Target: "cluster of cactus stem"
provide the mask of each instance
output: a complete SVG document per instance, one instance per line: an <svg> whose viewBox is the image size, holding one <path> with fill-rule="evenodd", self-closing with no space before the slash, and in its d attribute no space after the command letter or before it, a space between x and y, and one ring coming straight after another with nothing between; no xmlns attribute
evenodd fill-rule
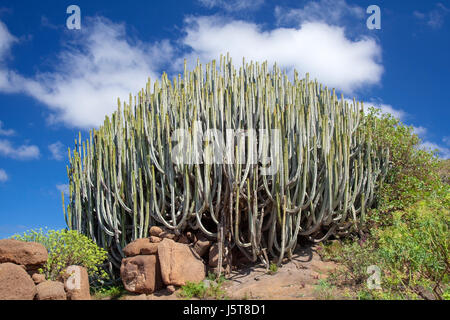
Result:
<svg viewBox="0 0 450 320"><path fill-rule="evenodd" d="M197 230L219 244L219 270L225 261L230 263L230 253L235 246L252 261L260 260L268 266L272 258L280 264L284 257L291 256L299 238L303 237L312 241L322 241L332 236L341 236L360 227L365 218L366 209L372 205L375 191L382 182L388 166L389 150L375 144L372 136L373 128L365 120L362 103L351 103L315 81L300 78L295 70L292 81L275 64L270 71L266 63L243 63L239 70L235 69L229 56L221 56L219 65L214 61L204 67L198 63L193 72L187 71L170 81L166 74L152 84L150 80L134 99L131 95L128 103L118 101L118 110L105 120L98 130L91 130L89 140L76 139L74 150L69 150L70 164L68 170L70 193L68 206L63 205L66 222L69 227L89 236L100 246L108 250L112 269L119 268L123 256L122 248L135 239L149 236L149 228L154 225L164 226L178 234L187 230ZM260 139L251 134L245 134L251 130L265 133ZM189 132L186 138L176 132ZM218 141L226 142L226 151Z"/></svg>

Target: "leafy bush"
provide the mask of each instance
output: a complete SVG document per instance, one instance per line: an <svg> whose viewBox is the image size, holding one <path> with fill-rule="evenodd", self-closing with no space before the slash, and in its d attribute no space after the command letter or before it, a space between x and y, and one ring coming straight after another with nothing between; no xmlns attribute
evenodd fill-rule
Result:
<svg viewBox="0 0 450 320"><path fill-rule="evenodd" d="M269 267L269 274L273 274L277 273L278 269L278 267L276 263L271 263Z"/></svg>
<svg viewBox="0 0 450 320"><path fill-rule="evenodd" d="M33 230L26 232L22 235L14 235L12 238L23 241L32 242L37 242L42 244L48 249L48 259L45 265L40 271L49 279L53 280L57 279L68 266L73 265L79 265L86 268L90 277L93 281L107 278L107 274L100 266L107 258L107 253L104 249L100 248L89 238L73 230L48 230L45 234L41 228L37 231Z"/></svg>
<svg viewBox="0 0 450 320"><path fill-rule="evenodd" d="M209 286L203 281L196 283L187 281L186 285L182 286L179 295L187 299L191 299L192 297L196 297L201 299L210 298L218 299L222 299L226 298L225 293L226 292L222 289L222 285L226 279L222 275L219 277L212 273L210 273L207 278L209 282Z"/></svg>
<svg viewBox="0 0 450 320"><path fill-rule="evenodd" d="M378 259L374 241L371 239L366 239L362 241L355 238L350 238L343 242L334 241L325 245L323 249L320 253L323 259L338 262L341 267L332 274L330 276L331 283L338 285L359 286L364 285L368 277L367 268L372 265L378 265Z"/></svg>
<svg viewBox="0 0 450 320"><path fill-rule="evenodd" d="M98 300L106 298L108 298L112 300L116 300L118 299L127 292L121 283L120 285L104 286L106 287L95 288L91 287L91 291L93 298L94 299Z"/></svg>
<svg viewBox="0 0 450 320"><path fill-rule="evenodd" d="M181 289L180 296L186 298L186 299L190 299L193 297L203 298L205 296L206 292L206 287L204 283L202 282L197 283L188 281L185 285L181 287Z"/></svg>
<svg viewBox="0 0 450 320"><path fill-rule="evenodd" d="M318 283L315 286L314 292L320 300L332 300L340 298L341 297L336 296L335 289L336 289L334 285L326 280L327 279L319 279Z"/></svg>
<svg viewBox="0 0 450 320"><path fill-rule="evenodd" d="M441 160L438 166L438 172L441 179L443 183L448 184L450 184L450 159L446 159L448 160Z"/></svg>
<svg viewBox="0 0 450 320"><path fill-rule="evenodd" d="M393 216L393 225L379 231L377 235L379 247L378 252L384 266L389 273L388 278L392 286L401 286L414 292L426 290L433 292L436 298L441 299L449 284L450 261L448 252L450 245L450 197L448 196L444 199L429 199L421 201L404 211L396 212Z"/></svg>
<svg viewBox="0 0 450 320"><path fill-rule="evenodd" d="M334 284L356 286L358 293L358 298L369 299L406 299L429 298L446 299L450 290L449 279L450 263L448 253L450 242L450 217L449 204L450 196L443 199L433 199L429 198L403 210L395 212L392 216L392 225L376 230L364 241L335 242L327 244L321 252L321 257L339 262L344 267L331 276L331 280ZM382 270L381 281L382 291L368 290L366 283L368 276L366 268L371 265L377 265Z"/></svg>
<svg viewBox="0 0 450 320"><path fill-rule="evenodd" d="M372 108L366 117L368 122L377 123L370 127L375 127L374 139L381 146L389 147L390 153L390 166L385 179L377 195L377 203L376 210L372 210L372 222L382 222L387 223L391 222L389 213L394 211L403 209L428 196L442 195L442 182L438 170L441 165L439 158L433 153L420 149L421 140L417 135L413 133L413 127L405 125L389 114L381 114L380 110Z"/></svg>
<svg viewBox="0 0 450 320"><path fill-rule="evenodd" d="M377 195L376 207L368 211L365 232L349 241L327 244L322 251L322 257L338 261L344 267L331 277L335 284L355 286L358 299L406 299L431 298L446 299L450 296L449 277L449 260L448 253L450 236L449 232L450 206L449 186L446 182L448 162L440 160L432 153L420 149L420 140L413 132L412 127L406 126L390 115L383 114L373 108L367 116L368 121L377 121L375 138L379 144L390 148L390 166L385 179ZM366 272L369 265L377 265L382 270L381 281L382 290L369 290L365 282L369 276Z"/></svg>

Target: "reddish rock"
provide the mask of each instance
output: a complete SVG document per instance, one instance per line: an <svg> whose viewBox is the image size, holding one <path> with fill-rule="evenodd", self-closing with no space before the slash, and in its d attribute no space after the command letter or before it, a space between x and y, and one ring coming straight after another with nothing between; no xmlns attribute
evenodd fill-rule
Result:
<svg viewBox="0 0 450 320"><path fill-rule="evenodd" d="M32 279L36 285L46 281L45 275L37 273L35 273L32 275Z"/></svg>
<svg viewBox="0 0 450 320"><path fill-rule="evenodd" d="M142 293L149 294L163 287L162 284L160 267L158 255L140 255L123 259L120 270L122 281L126 290L133 293Z"/></svg>
<svg viewBox="0 0 450 320"><path fill-rule="evenodd" d="M204 236L202 235L200 236L199 236L197 241L196 241L194 245L194 249L197 253L198 255L202 257L203 256L207 253L212 244L213 243Z"/></svg>
<svg viewBox="0 0 450 320"><path fill-rule="evenodd" d="M185 285L187 281L194 282L199 282L205 278L205 266L200 258L195 255L193 251L188 245L174 242L173 240L167 239L163 239L158 248L158 254L161 267L161 273L164 284L180 286Z"/></svg>
<svg viewBox="0 0 450 320"><path fill-rule="evenodd" d="M64 284L58 281L52 281L48 280L37 285L36 288L36 299L39 300L67 300L66 294L64 288Z"/></svg>
<svg viewBox="0 0 450 320"><path fill-rule="evenodd" d="M167 286L166 288L169 293L174 293L176 291L176 287L172 285Z"/></svg>
<svg viewBox="0 0 450 320"><path fill-rule="evenodd" d="M149 238L151 243L157 243L161 242L162 239L156 236L150 236Z"/></svg>
<svg viewBox="0 0 450 320"><path fill-rule="evenodd" d="M209 250L209 266L213 268L217 267L218 265L219 252L218 245L217 243L216 243L212 245Z"/></svg>
<svg viewBox="0 0 450 320"><path fill-rule="evenodd" d="M156 226L152 226L149 231L150 235L153 236L159 237L159 236L164 230L160 227Z"/></svg>
<svg viewBox="0 0 450 320"><path fill-rule="evenodd" d="M0 266L0 300L33 300L36 293L36 286L31 278L23 268L15 264L11 263L2 263Z"/></svg>
<svg viewBox="0 0 450 320"><path fill-rule="evenodd" d="M181 235L178 240L177 242L184 244L190 244L190 242L187 236L185 235Z"/></svg>
<svg viewBox="0 0 450 320"><path fill-rule="evenodd" d="M158 246L156 243L152 243L150 239L148 238L142 238L134 241L128 244L123 250L124 254L128 257L131 257L139 255L147 255L156 254Z"/></svg>
<svg viewBox="0 0 450 320"><path fill-rule="evenodd" d="M195 234L189 231L186 234L186 235L191 243L195 243L197 240L197 238Z"/></svg>
<svg viewBox="0 0 450 320"><path fill-rule="evenodd" d="M171 231L166 231L162 232L159 236L161 238L169 239L172 240L177 241L179 237L174 233Z"/></svg>
<svg viewBox="0 0 450 320"><path fill-rule="evenodd" d="M87 269L81 266L74 265L67 267L64 273L64 288L67 294L67 300L91 300L89 280Z"/></svg>
<svg viewBox="0 0 450 320"><path fill-rule="evenodd" d="M19 265L24 265L27 271L36 270L40 267L47 261L48 255L47 249L43 245L39 243L33 242L29 242L21 241L13 239L2 239L0 242L0 263L4 263L9 262Z"/></svg>

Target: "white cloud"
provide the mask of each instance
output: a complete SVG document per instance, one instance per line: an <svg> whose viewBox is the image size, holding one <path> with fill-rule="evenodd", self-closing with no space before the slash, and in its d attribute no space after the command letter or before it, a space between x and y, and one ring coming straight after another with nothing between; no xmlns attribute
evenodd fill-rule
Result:
<svg viewBox="0 0 450 320"><path fill-rule="evenodd" d="M54 29L54 30L65 26L59 26L61 25L54 24L44 15L42 15L41 18L41 25L44 27L51 28L49 29Z"/></svg>
<svg viewBox="0 0 450 320"><path fill-rule="evenodd" d="M419 136L422 141L418 148L429 151L433 151L437 150L438 156L445 159L450 159L450 149L439 145L430 141L424 141L423 139L427 137L428 129L422 126L413 126L413 133ZM374 101L364 102L363 103L365 111L369 107L373 106L381 110L382 113L388 113L392 115L403 122L407 116L406 112L400 109L396 109L390 105L381 103ZM441 140L448 145L450 145L450 137L445 137ZM352 105L353 101L354 100L348 99L345 100Z"/></svg>
<svg viewBox="0 0 450 320"><path fill-rule="evenodd" d="M12 35L11 34L5 24L1 21L0 22L0 64L2 63L4 59L6 59L7 56L13 43L17 42L18 40L17 38Z"/></svg>
<svg viewBox="0 0 450 320"><path fill-rule="evenodd" d="M278 5L275 9L275 14L278 24L286 25L292 23L296 25L306 22L322 22L337 25L342 25L343 19L348 17L360 19L365 18L365 12L363 8L356 5L350 5L344 0L321 0L319 1L311 1L305 4L303 8L285 8Z"/></svg>
<svg viewBox="0 0 450 320"><path fill-rule="evenodd" d="M5 170L0 168L0 182L6 182L9 178Z"/></svg>
<svg viewBox="0 0 450 320"><path fill-rule="evenodd" d="M256 24L236 20L228 21L223 18L215 17L191 17L187 19L186 36L182 41L193 50L189 57L189 61L192 65L198 56L202 62L218 59L220 55L229 52L235 62L239 64L244 56L249 62L250 60L262 62L266 60L271 64L275 62L290 73L294 68L301 74L310 73L312 78L316 78L325 85L350 93L364 86L379 84L383 70L381 63L381 49L374 39L364 38L358 41L349 40L345 35L344 28L332 26L322 23L303 23L300 28L279 28L268 31L264 31Z"/></svg>
<svg viewBox="0 0 450 320"><path fill-rule="evenodd" d="M379 84L383 70L381 62L381 47L373 38L365 37L350 39L346 34L345 28L329 24L337 24L347 16L360 19L364 16L363 8L348 4L343 0L335 1L324 0L317 2L309 2L301 9L276 8L275 15L279 22L297 21L294 28L265 29L260 25L244 21L228 19L219 16L187 17L183 36L178 43L189 47L188 61L192 65L198 57L203 62L207 62L229 52L238 65L244 56L249 61L267 61L271 64L276 63L291 74L294 68L302 75L308 72L326 86L352 94L359 89ZM34 77L26 78L7 67L11 46L18 41L0 20L0 92L20 92L30 95L50 108L52 121L62 122L71 127L89 128L97 126L103 122L105 116L116 110L116 97L127 98L130 92L135 94L145 83L149 75L154 79L159 76L156 70L160 70L162 65L167 64L170 70L180 71L180 58L174 64L176 48L167 40L151 44L131 39L127 36L125 24L116 24L104 18L85 18L82 30L77 32L75 38L67 40L61 52L56 55L55 63L50 71L37 73ZM34 159L40 156L39 147L31 145L13 147L8 140L0 140L0 155L16 159ZM255 8L264 1L227 2L219 0L199 0L207 7L219 7L228 11ZM380 102L365 102L365 107L372 105L402 120L406 116L406 112ZM54 159L62 159L60 141L48 146ZM444 156L448 157L450 149L425 141L423 147L437 147ZM12 135L15 131L3 128L0 121L0 135ZM414 129L420 135L426 134L426 129L420 126ZM447 13L445 5L439 4L436 8ZM67 192L67 185L57 185L58 189ZM418 13L418 17L427 18L433 15Z"/></svg>
<svg viewBox="0 0 450 320"><path fill-rule="evenodd" d="M371 101L367 101L363 102L365 110L371 107L374 107L380 109L382 113L389 114L390 114L394 117L400 120L404 120L407 115L407 114L404 110L394 108L392 105L387 104L373 100L369 100Z"/></svg>
<svg viewBox="0 0 450 320"><path fill-rule="evenodd" d="M23 92L31 96L48 106L53 112L50 119L55 122L62 122L71 127L90 128L95 127L103 122L105 116L110 114L117 109L117 97L127 101L129 93L136 94L145 84L149 76L155 79L157 74L153 71L171 56L172 49L168 42L164 41L150 45L137 41L133 41L126 35L125 24L115 24L104 18L85 19L82 30L76 32L77 36L65 44L64 50L59 53L52 71L38 74L33 78L26 79L10 71L5 78L4 82L9 83L9 88L20 81ZM0 75L0 91L2 78ZM7 86L2 86L5 92Z"/></svg>
<svg viewBox="0 0 450 320"><path fill-rule="evenodd" d="M444 25L445 17L450 13L450 9L443 5L443 4L439 2L435 4L435 8L428 12L426 12L414 11L413 14L416 18L424 22L429 26L434 29L438 29L442 27Z"/></svg>
<svg viewBox="0 0 450 320"><path fill-rule="evenodd" d="M0 155L14 159L25 160L35 159L39 158L40 154L39 148L34 145L22 145L18 147L14 147L8 140L0 140Z"/></svg>
<svg viewBox="0 0 450 320"><path fill-rule="evenodd" d="M124 24L116 24L104 18L85 18L82 30L72 34L75 38L66 41L62 51L55 56L53 68L47 72L41 72L30 78L26 78L7 68L0 69L0 91L8 92L19 91L29 95L47 106L51 111L49 118L50 122L64 122L68 127L89 128L96 127L102 123L105 116L116 110L117 97L127 101L129 93L136 94L145 84L148 77L159 78L157 71L166 64L171 72L181 65L175 62L175 51L181 49L174 46L167 40L151 44L132 40L127 36ZM187 18L186 35L177 43L189 46L192 50L188 58L194 62L198 56L204 63L218 58L220 54L230 52L237 62L244 55L248 60L276 62L290 73L295 68L302 74L309 73L323 83L349 93L362 87L379 83L383 69L380 63L381 49L374 39L366 38L356 41L347 39L342 28L329 26L323 23L305 23L299 28L280 28L269 31L262 31L259 25L234 20L228 21L218 17ZM3 56L15 40L2 23L3 28L0 37L8 39L6 49L1 51Z"/></svg>
<svg viewBox="0 0 450 320"><path fill-rule="evenodd" d="M16 72L7 67L7 63L10 58L10 53L12 45L20 41L10 33L6 25L0 20L0 92L6 92L8 93L17 92L19 87L20 82L18 81L20 77Z"/></svg>
<svg viewBox="0 0 450 320"><path fill-rule="evenodd" d="M373 105L379 108L380 108L383 113L388 113L397 118L400 120L402 120L405 118L406 114L406 112L400 109L394 109L391 105L385 104L377 104L372 102L368 104L375 104Z"/></svg>
<svg viewBox="0 0 450 320"><path fill-rule="evenodd" d="M414 11L413 14L415 17L421 20L425 19L427 15L426 14L419 11Z"/></svg>
<svg viewBox="0 0 450 320"><path fill-rule="evenodd" d="M429 141L423 141L419 147L421 149L423 149L429 151L437 151L437 153L441 158L446 159L450 159L450 137L447 136L442 138L442 142L447 146L443 146L439 144ZM421 128L423 127L418 127Z"/></svg>
<svg viewBox="0 0 450 320"><path fill-rule="evenodd" d="M5 24L0 20L0 91L9 92L13 92L17 91L14 85L16 81L17 74L13 71L7 68L7 61L10 56L10 49L14 43L18 42L18 39L11 34Z"/></svg>
<svg viewBox="0 0 450 320"><path fill-rule="evenodd" d="M435 143L428 141L424 141L420 146L421 149L429 151L433 151L437 150L437 152L440 157L444 159L450 159L450 148L443 147Z"/></svg>
<svg viewBox="0 0 450 320"><path fill-rule="evenodd" d="M380 102L378 102L374 100L364 101L360 101L356 98L356 102L362 102L364 110L368 110L370 107L374 107L378 109L380 109L381 113L388 114L390 114L396 118L400 120L404 120L404 119L407 115L408 114L404 111L400 109L396 109L390 105ZM347 98L344 99L350 104L353 104L353 99Z"/></svg>
<svg viewBox="0 0 450 320"><path fill-rule="evenodd" d="M54 143L49 145L48 148L51 153L52 157L52 159L59 161L60 161L63 159L64 151L63 147L65 146L59 141L58 141Z"/></svg>
<svg viewBox="0 0 450 320"><path fill-rule="evenodd" d="M60 185L56 185L56 187L59 191L64 193L64 195L68 196L69 194L69 185L67 184L58 184Z"/></svg>
<svg viewBox="0 0 450 320"><path fill-rule="evenodd" d="M198 0L199 3L205 7L209 8L209 9L217 7L225 10L229 12L239 11L243 10L256 9L260 7L264 2L264 0Z"/></svg>
<svg viewBox="0 0 450 320"><path fill-rule="evenodd" d="M447 136L443 137L442 141L448 146L450 146L450 136Z"/></svg>
<svg viewBox="0 0 450 320"><path fill-rule="evenodd" d="M4 129L3 124L3 123L0 119L0 136L11 136L15 134L15 131L11 129Z"/></svg>

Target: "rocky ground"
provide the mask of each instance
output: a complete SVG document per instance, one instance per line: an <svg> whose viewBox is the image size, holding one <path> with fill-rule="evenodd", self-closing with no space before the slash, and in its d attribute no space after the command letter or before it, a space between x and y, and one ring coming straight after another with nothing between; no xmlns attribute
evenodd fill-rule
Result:
<svg viewBox="0 0 450 320"><path fill-rule="evenodd" d="M297 249L293 256L292 260L285 263L275 272L268 272L262 264L244 266L238 270L233 271L227 278L222 287L225 292L226 299L247 300L255 300L259 299L270 300L302 300L325 299L348 299L348 295L345 290L332 287L328 285L326 279L338 266L334 262L322 261L318 253L320 247L316 245L309 245ZM174 292L164 289L149 295L142 294L140 295L126 295L121 297L121 299L130 300L169 300L184 299L179 295L180 289Z"/></svg>
<svg viewBox="0 0 450 320"><path fill-rule="evenodd" d="M317 252L317 247L312 247L308 246L297 250L292 260L283 265L274 273L268 273L262 264L253 267L249 266L241 270L233 272L228 282L224 284L229 297L232 299L262 299L266 300L277 299L283 300L310 299L322 299L321 295L323 294L320 280L326 279L330 273L334 271L336 267L335 263L322 261Z"/></svg>
<svg viewBox="0 0 450 320"><path fill-rule="evenodd" d="M124 290L117 287L119 294L111 293L116 298L128 300L161 300L186 299L180 294L207 299L231 299L235 300L272 299L286 300L299 299L344 299L349 296L344 290L333 287L327 279L338 266L333 262L323 261L318 253L320 246L310 244L298 246L291 259L285 259L280 267L276 268L274 263L268 271L263 264L251 264L237 254L232 258L239 267L228 274L225 281L206 279L207 271L214 271L218 262L218 254L217 245L201 237L191 236L196 241L190 241L187 235L178 237L157 227L152 227L150 231L155 234L148 238L139 239L127 245L123 250L126 256L122 261L121 274ZM42 244L8 239L2 239L0 243L0 300L91 300L88 272L84 267L74 265L66 268L63 276L53 281L36 271L40 267L48 260L47 250ZM100 299L112 299L107 295ZM181 287L190 282L189 286Z"/></svg>

